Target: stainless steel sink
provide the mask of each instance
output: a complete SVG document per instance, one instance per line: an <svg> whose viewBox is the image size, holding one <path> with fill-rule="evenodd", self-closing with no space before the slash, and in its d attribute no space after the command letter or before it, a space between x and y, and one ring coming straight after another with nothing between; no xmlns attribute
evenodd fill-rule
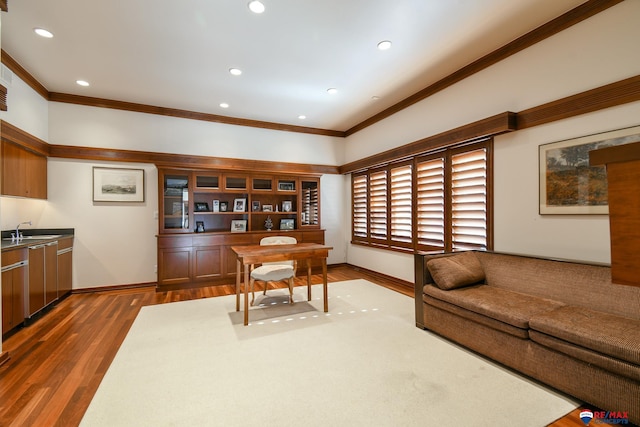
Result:
<svg viewBox="0 0 640 427"><path fill-rule="evenodd" d="M20 241L29 240L46 240L55 239L60 237L63 235L58 234L56 235L35 235L23 236ZM9 238L4 238L3 240L7 241L11 241L13 239Z"/></svg>

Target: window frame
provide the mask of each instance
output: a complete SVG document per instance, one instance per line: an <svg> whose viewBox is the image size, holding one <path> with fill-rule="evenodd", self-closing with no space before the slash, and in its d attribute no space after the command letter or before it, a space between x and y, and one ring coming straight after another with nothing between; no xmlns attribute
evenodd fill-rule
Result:
<svg viewBox="0 0 640 427"><path fill-rule="evenodd" d="M471 248L483 250L493 250L493 137L479 141L443 147L419 154L404 160L373 167L352 173L352 222L351 243L384 249L405 252L427 251L446 252L457 250L453 237L454 233L452 205L454 196L452 186L452 159L456 156L484 149L486 158L485 167L485 210L486 245ZM443 184L444 188L443 215L443 225L444 237L441 245L427 244L419 239L419 229L425 230L419 216L418 207L420 193L418 177L420 165L436 159L443 159ZM410 187L411 196L410 217L411 238L407 240L404 235L397 239L394 233L394 206L398 206L397 200L392 197L392 171L409 167L411 172ZM386 235L372 235L371 222L371 178L386 172ZM366 232L362 234L363 214L362 209L363 197L366 201ZM399 205L402 213L406 213L406 206ZM377 216L377 224L382 223L381 219ZM358 219L358 228L356 229L355 219ZM361 186L356 191L356 182ZM358 202L361 210L356 211ZM407 227L403 220L402 227Z"/></svg>

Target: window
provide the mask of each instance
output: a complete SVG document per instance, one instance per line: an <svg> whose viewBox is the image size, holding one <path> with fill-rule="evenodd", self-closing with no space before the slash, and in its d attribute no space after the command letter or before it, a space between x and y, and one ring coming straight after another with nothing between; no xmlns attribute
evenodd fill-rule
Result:
<svg viewBox="0 0 640 427"><path fill-rule="evenodd" d="M478 249L483 250L491 248L489 194L491 185L489 169L491 140L480 143L447 149L421 155L409 160L367 170L352 175L353 219L352 243L362 244L399 250L445 251Z"/></svg>

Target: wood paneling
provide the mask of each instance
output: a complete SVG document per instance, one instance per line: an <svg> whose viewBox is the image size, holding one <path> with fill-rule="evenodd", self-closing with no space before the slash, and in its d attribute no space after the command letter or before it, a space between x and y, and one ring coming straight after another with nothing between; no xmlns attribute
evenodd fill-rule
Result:
<svg viewBox="0 0 640 427"><path fill-rule="evenodd" d="M612 282L618 284L640 286L640 266L638 262L638 253L640 253L640 142L616 146L592 151L590 155L590 165L605 164L607 171L611 253L611 262Z"/></svg>
<svg viewBox="0 0 640 427"><path fill-rule="evenodd" d="M525 110L517 113L518 129L523 129L604 109L640 100L640 76L635 76L630 78L564 98Z"/></svg>
<svg viewBox="0 0 640 427"><path fill-rule="evenodd" d="M437 149L468 141L476 140L512 131L516 129L516 113L506 112L475 122L429 137L365 158L344 165L339 168L340 173L344 174L406 158Z"/></svg>
<svg viewBox="0 0 640 427"><path fill-rule="evenodd" d="M2 140L13 143L35 153L45 156L50 156L50 145L46 142L15 126L10 123L0 119L0 135Z"/></svg>

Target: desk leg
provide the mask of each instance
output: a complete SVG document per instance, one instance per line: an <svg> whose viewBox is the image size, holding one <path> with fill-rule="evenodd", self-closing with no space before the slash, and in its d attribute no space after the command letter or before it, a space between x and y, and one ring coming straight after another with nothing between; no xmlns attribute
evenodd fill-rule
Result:
<svg viewBox="0 0 640 427"><path fill-rule="evenodd" d="M307 285L308 301L311 301L312 297L312 293L311 288L312 284L311 283L311 270L312 272L311 261L312 261L309 257L307 260Z"/></svg>
<svg viewBox="0 0 640 427"><path fill-rule="evenodd" d="M249 308L248 299L249 277L249 264L245 264L244 269L244 326L248 325L248 314Z"/></svg>
<svg viewBox="0 0 640 427"><path fill-rule="evenodd" d="M240 259L237 259L236 284L236 312L240 310L240 292L241 272L241 264Z"/></svg>
<svg viewBox="0 0 640 427"><path fill-rule="evenodd" d="M328 312L328 294L327 273L327 262L326 258L322 258L323 283L324 303L324 312Z"/></svg>

